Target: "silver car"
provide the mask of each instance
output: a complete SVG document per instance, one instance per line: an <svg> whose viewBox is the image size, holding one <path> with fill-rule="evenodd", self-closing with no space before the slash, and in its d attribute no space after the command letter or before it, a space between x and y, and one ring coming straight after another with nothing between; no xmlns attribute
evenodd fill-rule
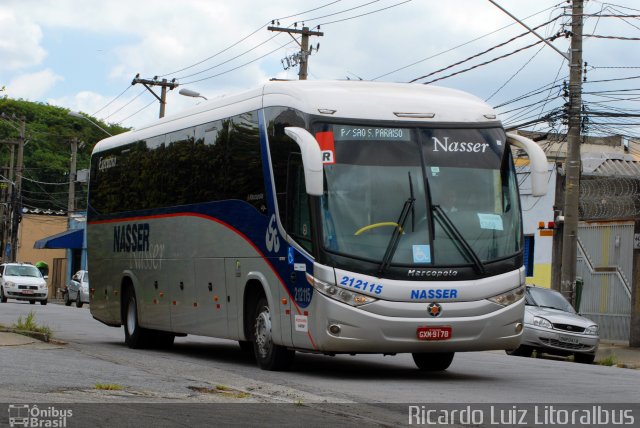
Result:
<svg viewBox="0 0 640 428"><path fill-rule="evenodd" d="M577 314L571 305L561 293L550 289L532 286L527 286L525 297L525 312L523 338L520 347L506 352L511 355L531 356L534 351L563 356L573 355L576 362L585 363L590 363L594 361L599 342L599 332L597 324L590 320Z"/></svg>
<svg viewBox="0 0 640 428"><path fill-rule="evenodd" d="M81 308L84 303L89 303L89 276L88 271L82 270L75 273L67 286L64 296L65 305L69 306L75 301L77 307Z"/></svg>

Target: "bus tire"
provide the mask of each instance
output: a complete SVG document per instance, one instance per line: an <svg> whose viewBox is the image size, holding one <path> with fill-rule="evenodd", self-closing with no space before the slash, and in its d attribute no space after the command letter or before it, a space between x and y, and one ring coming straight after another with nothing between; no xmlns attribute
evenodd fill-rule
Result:
<svg viewBox="0 0 640 428"><path fill-rule="evenodd" d="M145 348L148 344L148 338L149 334L147 330L139 326L137 314L137 302L135 292L132 287L127 287L124 299L123 321L125 334L125 343L129 348L136 349Z"/></svg>
<svg viewBox="0 0 640 428"><path fill-rule="evenodd" d="M275 371L286 370L290 366L294 359L295 351L290 350L273 342L270 309L266 297L261 296L256 303L253 320L253 335L252 333L254 354L258 365L261 369Z"/></svg>
<svg viewBox="0 0 640 428"><path fill-rule="evenodd" d="M417 367L422 371L444 371L450 366L455 354L454 352L442 352L440 353L412 353L413 359Z"/></svg>

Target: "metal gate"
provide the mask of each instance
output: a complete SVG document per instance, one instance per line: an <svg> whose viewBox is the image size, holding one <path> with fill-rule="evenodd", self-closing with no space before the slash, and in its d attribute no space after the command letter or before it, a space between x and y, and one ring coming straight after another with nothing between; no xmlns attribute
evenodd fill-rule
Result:
<svg viewBox="0 0 640 428"><path fill-rule="evenodd" d="M630 330L631 294L633 255L634 221L617 221L615 222L580 222L578 232L577 276L582 277L584 284L579 310L581 314L599 324L601 339L628 341Z"/></svg>

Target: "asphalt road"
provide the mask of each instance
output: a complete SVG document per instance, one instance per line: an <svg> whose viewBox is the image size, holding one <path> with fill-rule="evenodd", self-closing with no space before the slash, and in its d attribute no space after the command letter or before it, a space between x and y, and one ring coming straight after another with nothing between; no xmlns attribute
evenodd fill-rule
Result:
<svg viewBox="0 0 640 428"><path fill-rule="evenodd" d="M455 403L495 404L500 403L639 403L640 370L580 364L562 360L511 357L499 351L457 354L450 368L443 373L420 373L409 355L388 356L374 355L339 356L333 357L298 353L291 372L271 372L260 370L239 348L236 342L195 336L179 337L171 350L132 350L123 345L123 329L108 327L92 319L88 309L51 304L46 306L10 301L0 305L0 324L8 326L31 311L35 312L35 321L52 329L55 337L67 344L34 344L0 347L0 403L90 403L76 408L76 417L98 418L94 403L101 403L101 410L110 409L111 419L100 416L101 426L123 425L117 418L130 413L140 416L142 404L155 426L194 426L211 421L212 404L217 422L229 426L240 416L243 426L287 425L282 418L296 427L302 419L305 426L347 426L407 424L408 404ZM209 409L205 413L194 411L190 406ZM104 390L108 384L120 390ZM85 418L84 422L96 424L95 420Z"/></svg>

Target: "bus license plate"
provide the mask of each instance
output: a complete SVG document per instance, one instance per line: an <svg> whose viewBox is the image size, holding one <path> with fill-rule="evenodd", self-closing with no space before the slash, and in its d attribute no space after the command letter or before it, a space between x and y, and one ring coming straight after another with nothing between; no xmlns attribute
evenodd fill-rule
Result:
<svg viewBox="0 0 640 428"><path fill-rule="evenodd" d="M432 341L439 340L449 340L452 336L452 328L449 326L435 326L431 327L417 327L417 338L420 340Z"/></svg>

